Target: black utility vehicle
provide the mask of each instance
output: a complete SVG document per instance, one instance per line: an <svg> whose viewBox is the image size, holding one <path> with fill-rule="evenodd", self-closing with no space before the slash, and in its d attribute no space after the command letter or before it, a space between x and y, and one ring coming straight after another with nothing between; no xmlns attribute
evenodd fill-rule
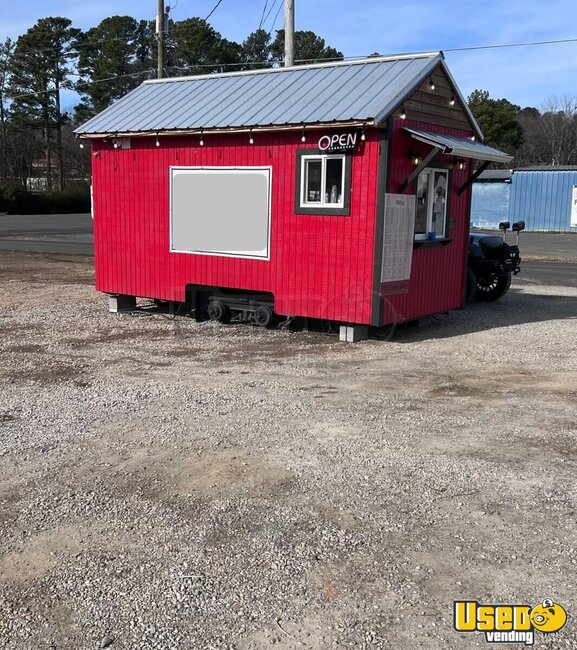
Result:
<svg viewBox="0 0 577 650"><path fill-rule="evenodd" d="M525 221L520 221L513 224L512 231L517 233L516 243L512 245L508 244L506 240L507 231L511 226L509 222L503 222L499 223L499 229L503 231L503 237L478 233L471 234L469 240L467 286L467 300L486 301L494 301L502 297L510 288L512 276L520 273L519 234L525 227Z"/></svg>

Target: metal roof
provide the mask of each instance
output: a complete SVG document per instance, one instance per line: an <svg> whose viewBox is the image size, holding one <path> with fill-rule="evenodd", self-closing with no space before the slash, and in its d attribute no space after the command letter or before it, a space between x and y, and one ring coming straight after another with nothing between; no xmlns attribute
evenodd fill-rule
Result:
<svg viewBox="0 0 577 650"><path fill-rule="evenodd" d="M513 170L514 173L523 172L562 172L567 171L571 172L577 170L577 165L557 165L559 166L551 165L540 165L535 166L530 166L517 168Z"/></svg>
<svg viewBox="0 0 577 650"><path fill-rule="evenodd" d="M272 127L353 122L382 123L426 78L440 64L446 70L442 52L386 57L377 57L360 60L230 73L172 78L147 81L76 130L77 135L153 133L157 132ZM469 114L474 129L479 130L473 117Z"/></svg>
<svg viewBox="0 0 577 650"><path fill-rule="evenodd" d="M471 139L457 136L437 133L424 130L409 128L403 129L414 138L435 147L440 147L444 153L472 159L506 163L511 161L514 157L499 150Z"/></svg>
<svg viewBox="0 0 577 650"><path fill-rule="evenodd" d="M510 183L512 176L512 170L492 169L483 171L477 178L475 182L487 182L491 183L494 182L498 183L501 182Z"/></svg>

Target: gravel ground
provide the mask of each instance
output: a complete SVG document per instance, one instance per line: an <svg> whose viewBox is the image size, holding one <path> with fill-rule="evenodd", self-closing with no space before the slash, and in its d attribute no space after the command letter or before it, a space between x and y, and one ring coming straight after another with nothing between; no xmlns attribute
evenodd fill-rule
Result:
<svg viewBox="0 0 577 650"><path fill-rule="evenodd" d="M549 596L567 607L570 622L558 635L537 635L536 647L576 648L577 446L577 289L517 284L499 304L471 306L420 329L399 331L393 340L347 345L325 335L199 323L182 318L171 321L152 311L134 316L108 314L104 297L93 292L90 259L0 252L0 647L19 649L58 648L257 649L264 648L487 648L482 634L457 634L452 628L453 599L534 604Z"/></svg>

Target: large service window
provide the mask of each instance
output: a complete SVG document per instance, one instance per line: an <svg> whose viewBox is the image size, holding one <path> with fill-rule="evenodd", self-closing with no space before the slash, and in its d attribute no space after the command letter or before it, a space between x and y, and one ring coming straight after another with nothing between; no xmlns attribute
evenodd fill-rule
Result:
<svg viewBox="0 0 577 650"><path fill-rule="evenodd" d="M351 166L350 157L345 154L319 154L311 153L311 150L303 150L298 153L295 206L296 214L320 214L349 215L350 175Z"/></svg>
<svg viewBox="0 0 577 650"><path fill-rule="evenodd" d="M430 168L423 171L417 178L415 230L415 239L444 238L446 234L447 210L449 183L448 170Z"/></svg>
<svg viewBox="0 0 577 650"><path fill-rule="evenodd" d="M271 200L271 167L171 167L170 219L170 247L172 252L178 252L260 259L269 260Z"/></svg>

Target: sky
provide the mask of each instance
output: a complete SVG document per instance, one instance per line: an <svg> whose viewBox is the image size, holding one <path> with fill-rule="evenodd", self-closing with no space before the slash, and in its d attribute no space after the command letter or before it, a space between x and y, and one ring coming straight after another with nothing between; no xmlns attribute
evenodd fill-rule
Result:
<svg viewBox="0 0 577 650"><path fill-rule="evenodd" d="M470 46L577 38L577 24L574 19L575 0L489 0L482 2L466 0L295 0L296 30L312 30L348 57L365 56L374 52L385 54L445 50L447 63L465 97L476 88L488 90L493 98L503 97L521 106L540 106L551 96L577 95L577 43L461 52L451 52L446 50ZM153 19L156 12L157 0L100 0L93 2L74 0L28 0L24 4L2 0L0 4L0 39L16 38L42 17L59 15L70 18L76 27L88 29L109 15L127 14L139 19ZM240 42L259 25L265 0L223 0L208 22L226 38ZM196 16L206 18L218 0L167 0L174 21ZM274 25L273 19L283 0L268 0L273 9L264 25L267 30L282 28L283 14L282 7ZM74 95L70 94L63 104L74 103Z"/></svg>

